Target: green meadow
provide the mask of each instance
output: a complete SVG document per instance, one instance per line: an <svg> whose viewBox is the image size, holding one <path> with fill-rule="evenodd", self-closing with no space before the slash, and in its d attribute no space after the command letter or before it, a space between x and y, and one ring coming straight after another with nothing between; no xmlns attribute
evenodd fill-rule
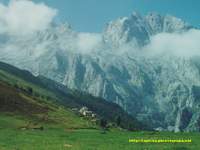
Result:
<svg viewBox="0 0 200 150"><path fill-rule="evenodd" d="M200 150L200 133L182 133L160 132L150 132L134 131L134 132L117 129L110 129L104 133L99 127L93 128L92 124L83 119L79 119L75 117L69 113L63 115L68 115L68 120L63 120L63 126L56 123L47 123L49 124L42 123L38 123L37 126L43 125L44 129L43 130L37 129L33 129L34 122L30 123L32 127L28 129L21 128L26 125L29 120L24 118L21 116L4 115L0 115L0 150ZM169 143L129 143L129 139L192 139L192 143L175 143L177 144Z"/></svg>

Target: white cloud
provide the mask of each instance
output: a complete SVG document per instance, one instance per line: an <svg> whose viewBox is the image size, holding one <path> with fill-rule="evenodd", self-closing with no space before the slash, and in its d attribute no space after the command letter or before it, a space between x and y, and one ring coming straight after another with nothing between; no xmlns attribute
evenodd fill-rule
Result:
<svg viewBox="0 0 200 150"><path fill-rule="evenodd" d="M78 43L76 43L79 50L84 53L90 52L95 49L99 47L102 43L101 44L102 39L101 34L93 33L79 33L78 35L77 42Z"/></svg>
<svg viewBox="0 0 200 150"><path fill-rule="evenodd" d="M22 35L27 34L46 29L52 21L56 14L57 14L57 10L49 7L43 3L35 3L29 0L9 0L11 1L7 4L9 5L0 4L0 33L6 33L16 35Z"/></svg>
<svg viewBox="0 0 200 150"><path fill-rule="evenodd" d="M161 33L156 35L151 38L151 41L149 45L148 45L144 48L145 50L144 52L151 56L168 54L173 55L180 57L184 57L189 58L195 56L200 56L200 30L191 29L191 30L181 33Z"/></svg>

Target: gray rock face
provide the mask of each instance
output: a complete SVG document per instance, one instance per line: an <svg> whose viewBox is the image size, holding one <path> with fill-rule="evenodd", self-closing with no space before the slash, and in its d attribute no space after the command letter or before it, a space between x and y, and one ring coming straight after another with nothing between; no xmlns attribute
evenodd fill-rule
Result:
<svg viewBox="0 0 200 150"><path fill-rule="evenodd" d="M105 42L107 42L111 44L113 44L113 46L117 47L125 43L130 42L134 42L141 46L142 45L146 44L149 40L149 37L151 33L150 27L146 20L138 14L137 13L133 13L129 18L125 17L123 18L119 18L118 20L110 22L105 30L103 35Z"/></svg>
<svg viewBox="0 0 200 150"><path fill-rule="evenodd" d="M149 24L154 34L159 33L163 31L163 22L164 18L163 20L164 17L159 14L155 13L150 13L146 16L145 20L146 18L146 20Z"/></svg>
<svg viewBox="0 0 200 150"><path fill-rule="evenodd" d="M116 52L117 47L124 44L133 43L141 46L147 43L152 35L163 32L183 32L189 28L189 25L174 17L168 16L161 16L158 14L152 13L144 18L134 12L129 18L121 18L115 21L110 22L102 35L103 40L102 45L93 51L86 53L81 53L77 51L77 47L74 43L77 39L79 33L75 32L67 25L63 25L59 27L53 27L46 31L21 39L16 39L13 37L7 38L6 44L0 44L0 60L30 71L36 75L42 75L61 83L71 88L87 92L95 96L99 96L118 104L126 111L140 120L147 123L156 129L162 130L179 131L200 131L200 63L199 58L186 59L168 55L162 56L146 57L133 52L134 48L127 52L120 54Z"/></svg>
<svg viewBox="0 0 200 150"><path fill-rule="evenodd" d="M187 30L193 27L191 26L182 20L173 16L168 15L164 16L159 15L161 14L155 13L150 13L145 17L147 18L145 18L148 23L150 26L152 30L153 34L164 32L172 33L173 32L182 32Z"/></svg>

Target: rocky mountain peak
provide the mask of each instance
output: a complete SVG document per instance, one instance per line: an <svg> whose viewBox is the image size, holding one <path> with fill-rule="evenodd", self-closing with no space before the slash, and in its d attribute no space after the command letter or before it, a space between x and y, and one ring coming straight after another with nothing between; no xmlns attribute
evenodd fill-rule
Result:
<svg viewBox="0 0 200 150"><path fill-rule="evenodd" d="M104 31L103 36L105 41L110 44L116 47L120 47L119 46L129 42L134 42L140 46L144 45L149 39L149 33L150 33L148 24L146 22L143 18L142 16L135 12L134 12L130 15L132 16L120 18L114 21L112 21L109 23L108 24Z"/></svg>
<svg viewBox="0 0 200 150"><path fill-rule="evenodd" d="M170 15L166 15L164 18L163 23L163 31L166 32L172 33L173 32L181 32L189 29L193 27L191 26L187 23L185 22L181 19Z"/></svg>
<svg viewBox="0 0 200 150"><path fill-rule="evenodd" d="M135 42L138 46L143 46L148 43L151 36L162 32L166 32L170 33L175 32L180 32L185 31L193 27L190 26L190 25L180 19L170 15L163 16L155 12L150 12L147 16L143 16L136 12L134 12L128 17L126 17L120 18L114 21L109 22L103 33L104 40L109 44L115 46L113 47L118 47L123 44L131 42Z"/></svg>

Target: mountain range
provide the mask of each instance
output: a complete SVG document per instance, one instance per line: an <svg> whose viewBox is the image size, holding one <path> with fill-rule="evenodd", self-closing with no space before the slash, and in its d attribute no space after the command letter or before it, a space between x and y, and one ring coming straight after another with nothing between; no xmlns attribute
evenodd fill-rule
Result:
<svg viewBox="0 0 200 150"><path fill-rule="evenodd" d="M200 62L198 56L188 58L167 54L155 55L151 56L146 53L154 53L146 51L154 36L162 34L183 34L192 30L199 30L178 18L169 15L163 16L156 13L149 13L146 17L134 12L128 17L123 17L108 23L102 33L80 33L73 30L69 24L52 24L47 30L20 37L7 34L0 35L0 60L25 70L29 71L36 76L43 76L60 83L70 89L81 91L91 94L96 97L101 97L122 107L125 111L139 120L157 130L182 131L200 131Z"/></svg>

